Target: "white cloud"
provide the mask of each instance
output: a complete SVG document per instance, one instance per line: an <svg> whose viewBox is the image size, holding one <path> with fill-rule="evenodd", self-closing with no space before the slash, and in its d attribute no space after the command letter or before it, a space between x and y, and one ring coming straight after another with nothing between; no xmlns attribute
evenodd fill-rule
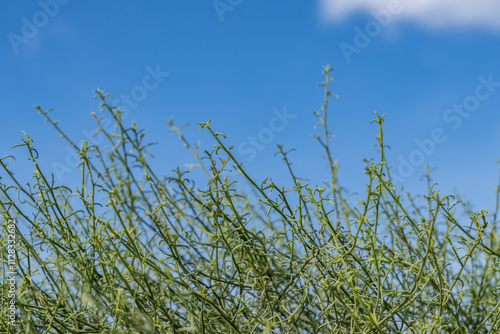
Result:
<svg viewBox="0 0 500 334"><path fill-rule="evenodd" d="M500 0L386 0L319 0L320 4L321 13L324 18L330 21L340 21L356 11L369 11L387 9L393 4L399 5L401 10L398 14L394 15L396 20L412 20L430 27L465 26L488 26L496 29L500 29Z"/></svg>

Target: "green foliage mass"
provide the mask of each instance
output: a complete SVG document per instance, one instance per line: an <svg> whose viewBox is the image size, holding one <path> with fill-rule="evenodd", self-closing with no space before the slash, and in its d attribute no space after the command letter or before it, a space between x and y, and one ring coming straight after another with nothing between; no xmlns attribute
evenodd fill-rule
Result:
<svg viewBox="0 0 500 334"><path fill-rule="evenodd" d="M310 185L293 173L289 152L279 145L278 150L294 183L287 187L275 184L270 177L262 181L253 179L234 155L223 134L215 131L209 121L199 125L213 136L213 147L202 152L188 141L171 120L167 121L196 159L207 178L205 183L196 186L181 168L161 177L152 169L144 132L122 123L122 111L107 103L108 96L99 89L96 93L102 110L115 120L116 128L110 132L103 127L102 117L93 116L107 145L75 145L44 110L37 108L45 117L79 153L82 182L74 187L57 183L38 163L38 154L28 134L18 146L26 150L33 165L33 175L27 184L17 178L10 166L13 159L9 156L1 158L0 209L4 218L2 242L2 314L0 318L0 332L49 333L500 333L500 248L497 213L473 212L462 202L439 192L427 173L428 192L420 196L411 195L393 185L384 152L383 116L376 115L379 161L365 160L366 193L356 204L345 194L338 180L338 165L331 155L327 123L330 74L328 65L324 71L326 79L321 85L325 91L324 105L316 115L324 131L317 138L329 161L328 182L321 186ZM16 218L17 328L8 323L7 240L9 218Z"/></svg>

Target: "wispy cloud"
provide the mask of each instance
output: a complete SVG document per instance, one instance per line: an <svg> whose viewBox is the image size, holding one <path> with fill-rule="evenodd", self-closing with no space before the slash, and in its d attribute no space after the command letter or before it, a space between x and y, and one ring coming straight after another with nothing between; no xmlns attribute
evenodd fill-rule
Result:
<svg viewBox="0 0 500 334"><path fill-rule="evenodd" d="M500 30L500 1L496 0L479 0L475 1L465 0L319 0L321 12L324 19L331 21L340 21L346 18L351 14L358 11L366 11L370 12L387 8L393 6L401 7L403 9L397 20L411 20L430 27L447 27L452 26L456 27L467 26L485 26Z"/></svg>

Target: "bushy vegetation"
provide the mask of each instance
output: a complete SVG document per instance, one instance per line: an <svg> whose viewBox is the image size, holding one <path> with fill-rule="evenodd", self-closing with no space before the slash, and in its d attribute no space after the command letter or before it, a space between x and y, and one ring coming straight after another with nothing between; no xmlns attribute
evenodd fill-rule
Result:
<svg viewBox="0 0 500 334"><path fill-rule="evenodd" d="M80 159L81 183L75 187L59 183L38 164L38 154L29 134L17 146L26 150L33 165L33 175L29 181L17 179L10 155L1 159L0 201L4 234L8 231L8 218L17 218L16 268L17 272L17 329L9 325L4 306L0 323L0 332L55 333L500 333L500 239L498 235L498 207L491 215L485 211L473 212L462 202L439 192L427 173L428 192L417 197L393 186L384 151L383 116L376 114L378 161L366 160L366 192L356 203L338 183L338 167L330 148L327 119L329 98L330 68L325 66L324 103L316 115L324 131L317 138L327 157L329 180L325 185L310 185L294 174L289 151L278 145L278 152L290 174L290 183L287 187L273 183L272 179L256 180L249 175L222 133L216 132L210 122L200 124L201 129L213 135L213 148L202 152L182 135L181 129L168 120L170 127L194 156L206 176L205 184L194 184L186 170L178 169L159 177L149 163L148 144L144 143L144 132L122 123L122 112L107 102L107 95L100 90L96 92L102 110L116 121L115 131L109 132L103 126L101 117L94 115L101 135L108 141L106 145L74 144L63 132L47 111L37 109L78 152ZM2 291L7 291L7 238L2 237ZM9 302L6 293L2 293L2 306Z"/></svg>

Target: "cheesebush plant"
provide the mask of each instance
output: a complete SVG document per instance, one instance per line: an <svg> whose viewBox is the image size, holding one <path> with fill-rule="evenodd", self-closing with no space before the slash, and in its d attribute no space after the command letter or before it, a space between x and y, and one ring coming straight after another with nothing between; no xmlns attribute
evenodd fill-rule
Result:
<svg viewBox="0 0 500 334"><path fill-rule="evenodd" d="M31 179L22 181L16 176L13 156L1 158L0 209L3 217L2 258L2 315L0 319L0 332L45 333L426 333L500 333L500 246L498 232L498 205L493 213L471 211L464 203L439 192L427 172L428 193L416 196L396 188L391 181L390 168L386 159L382 116L376 114L378 161L366 160L365 174L366 190L357 202L345 194L338 180L338 166L330 147L327 117L331 77L328 65L324 70L324 102L317 114L323 132L316 136L327 157L329 181L323 185L310 185L294 173L289 152L279 144L278 153L290 174L290 184L286 186L252 178L234 154L228 139L209 122L198 125L213 136L213 149L201 151L198 145L192 145L170 119L167 123L194 156L206 176L206 182L196 185L185 170L179 168L162 176L149 165L148 143L144 143L144 132L122 122L122 112L108 103L108 96L100 90L95 91L102 110L115 120L115 131L106 131L101 117L94 115L100 133L108 143L103 145L76 144L61 130L47 110L37 109L77 151L80 158L81 182L75 186L60 184L38 162L38 154L32 139L27 134L18 147L26 151L34 167ZM11 217L16 219L16 244L17 326L13 328L8 321L7 243L8 221Z"/></svg>

